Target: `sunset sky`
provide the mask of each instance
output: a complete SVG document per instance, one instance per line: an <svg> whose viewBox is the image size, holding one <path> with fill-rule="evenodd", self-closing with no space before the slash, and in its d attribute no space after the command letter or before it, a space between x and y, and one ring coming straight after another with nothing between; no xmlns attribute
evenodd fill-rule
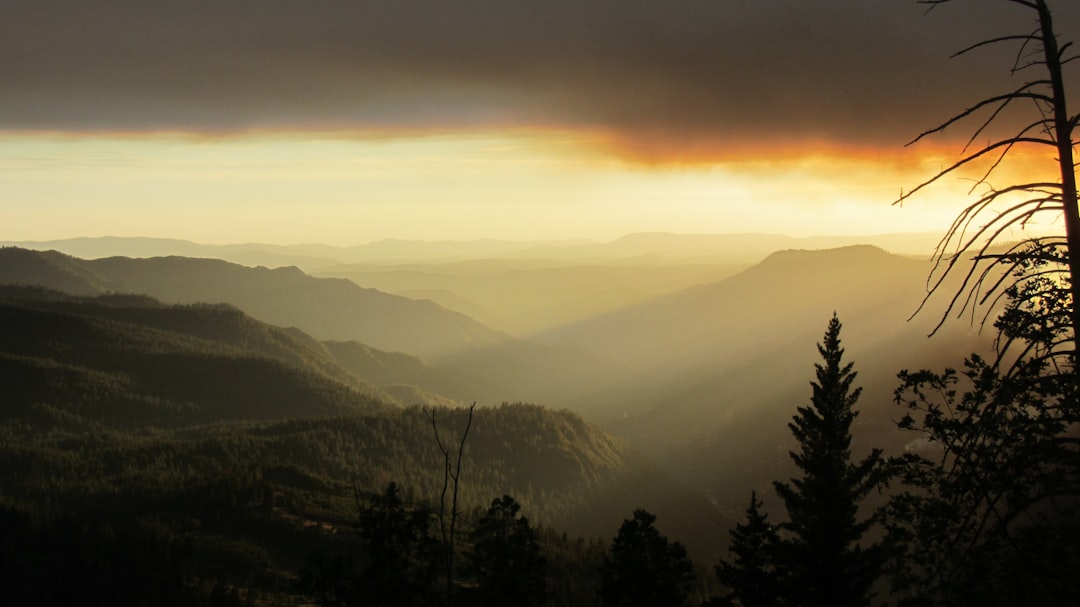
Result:
<svg viewBox="0 0 1080 607"><path fill-rule="evenodd" d="M929 13L913 0L562 0L526 3L502 0L153 2L5 1L0 6L0 240L40 240L84 236L157 236L213 243L244 242L357 244L380 239L609 239L635 231L845 234L945 230L972 184L955 178L900 208L890 202L952 160L978 123L964 124L926 143L904 148L915 135L985 96L1014 89L1026 76L1008 74L1017 48L1005 47L950 60L948 55L979 39L1034 29L1033 13L1005 0L956 0ZM1080 40L1080 2L1051 0L1061 40ZM1043 159L1022 156L1012 172L1037 170Z"/></svg>

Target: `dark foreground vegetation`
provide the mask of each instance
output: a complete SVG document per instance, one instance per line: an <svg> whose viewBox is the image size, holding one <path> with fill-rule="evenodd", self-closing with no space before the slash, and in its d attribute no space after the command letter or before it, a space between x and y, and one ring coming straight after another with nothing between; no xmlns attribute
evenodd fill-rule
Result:
<svg viewBox="0 0 1080 607"><path fill-rule="evenodd" d="M688 506L694 499L636 458L624 445L572 414L530 405L440 409L387 406L315 354L285 356L305 341L220 306L166 306L143 297L80 298L38 289L7 287L0 295L3 343L0 367L7 387L1 431L3 587L20 604L230 605L235 604L412 605L868 605L889 602L908 604L1068 604L1080 595L1073 573L1080 565L1080 527L1077 523L1076 382L1070 360L1059 348L1068 306L1045 295L1036 307L1016 289L998 324L1004 339L1025 349L1009 368L972 356L962 373L903 372L897 394L899 426L920 438L906 454L852 456L851 431L859 395L854 367L844 359L839 319L833 318L821 343L811 398L789 425L799 448L791 455L799 476L774 485L784 515L770 522L756 493L724 551L726 525L716 512ZM711 516L719 522L711 543L698 541L696 553L662 533L693 540L687 521ZM197 372L218 365L229 368L229 378ZM666 507L665 517L641 508Z"/></svg>
<svg viewBox="0 0 1080 607"><path fill-rule="evenodd" d="M993 353L972 354L956 369L899 371L897 428L913 437L903 452L854 454L851 444L860 391L834 315L820 343L809 402L791 420L793 477L774 479L771 492L751 492L744 520L732 527L698 497L667 480L620 442L571 413L534 406L407 408L344 368L327 346L300 332L264 325L225 305L170 306L139 295L83 297L32 287L0 288L0 585L6 605L481 605L648 607L667 606L1080 605L1080 377L1077 373L1080 219L1072 152L1079 116L1067 113L1062 69L1076 57L1057 39L1045 0L1013 0L1038 23L1031 33L990 38L960 53L1004 42L1021 42L1015 73L1046 71L1009 93L985 99L923 135L934 134L982 110L990 114L974 133L991 139L900 199L979 159L1025 146L1048 147L1054 152L1058 178L993 188L986 179L1006 158L1000 155L979 183L989 192L965 210L946 234L937 258L945 275L963 275L949 311L970 312L979 301L998 336ZM1046 211L1063 220L1065 235L1001 244L998 236ZM999 139L988 130L1013 100L1035 103L1038 117ZM922 0L933 8L951 0Z"/></svg>
<svg viewBox="0 0 1080 607"><path fill-rule="evenodd" d="M497 541L504 527L528 511L522 539L537 552L521 566L548 563L531 588L558 605L591 604L605 547L601 540L635 504L652 503L677 520L716 519L715 545L725 524L702 499L668 481L621 443L571 414L525 404L470 410L400 407L383 403L307 336L261 324L227 306L167 306L149 298L113 295L85 298L29 287L0 288L0 371L5 387L0 435L0 507L4 508L2 545L6 593L22 604L68 604L75 595L81 604L228 604L221 601L279 604L330 596L326 587L351 586L351 569L368 557L364 514L383 498L383 510L409 513L428 558L445 558L444 539L434 540L434 503L445 480L444 454L436 447L435 427L447 438L471 428L461 462L456 533L460 555L451 588L480 601L486 590L477 580L507 578L477 563L505 564ZM71 572L60 585L47 583L58 568Z"/></svg>

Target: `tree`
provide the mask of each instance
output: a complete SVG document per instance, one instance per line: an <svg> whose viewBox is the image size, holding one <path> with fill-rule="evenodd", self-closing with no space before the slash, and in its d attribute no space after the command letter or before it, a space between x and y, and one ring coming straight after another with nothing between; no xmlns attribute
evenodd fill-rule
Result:
<svg viewBox="0 0 1080 607"><path fill-rule="evenodd" d="M527 518L519 515L521 507L511 496L505 495L492 501L488 509L477 522L469 537L472 543L469 557L477 586L474 598L470 603L484 607L500 607L510 605L517 607L538 607L544 603L547 596L546 560L541 554L538 540Z"/></svg>
<svg viewBox="0 0 1080 607"><path fill-rule="evenodd" d="M856 376L850 363L844 364L840 336L841 324L835 314L818 349L825 365L815 364L816 374L810 407L800 407L789 428L799 443L799 452L789 454L803 476L788 483L775 482L774 486L786 509L789 520L780 525L781 539L777 546L777 573L792 604L836 607L868 605L872 596L871 587L879 576L884 554L882 545L862 546L863 537L875 519L858 520L859 503L881 482L881 452L877 449L856 464L851 461L851 425L858 413L853 409L862 389L851 387Z"/></svg>
<svg viewBox="0 0 1080 607"><path fill-rule="evenodd" d="M1018 49L1011 73L1031 75L1021 86L986 98L916 137L909 146L969 118L982 117L957 161L898 198L894 204L902 203L942 178L985 161L990 164L971 190L981 189L979 196L960 213L937 246L934 257L943 270L930 284L930 295L938 289L950 273L965 266L964 253L975 252L975 263L969 266L959 290L952 297L946 315L959 308L960 313L979 302L993 302L1002 297L1010 276L1028 260L1045 260L1053 264L1042 269L1041 275L1057 275L1053 288L1067 291L1069 301L1077 301L1080 290L1080 215L1078 210L1073 138L1080 114L1068 114L1064 67L1079 56L1069 53L1072 42L1059 43L1047 0L1002 0L1031 10L1036 24L1034 29L988 38L957 51L954 57L999 44L1017 44ZM988 180L1017 150L1045 151L1049 170L1044 177L996 187ZM1051 238L1027 238L999 253L993 250L1010 228L1024 228L1037 218L1046 216L1064 226L1065 235ZM1034 117L1021 119L1019 128L1006 123L1007 112L1020 104L1035 108ZM1080 311L1069 305L1070 344L1080 331ZM917 0L933 9L953 0ZM991 129L996 126L1013 129L1003 135ZM1074 346L1069 345L1061 350L1070 357ZM975 145L975 140L988 135L987 143ZM1029 275L1020 273L1018 280L1023 283Z"/></svg>
<svg viewBox="0 0 1080 607"><path fill-rule="evenodd" d="M407 507L401 498L397 485L391 482L382 493L374 495L365 503L358 503L359 513L357 529L361 549L355 560L344 558L317 558L310 563L304 582L309 590L314 589L325 605L362 605L376 607L409 607L429 604L434 588L438 566L438 543L431 535L432 513L425 509Z"/></svg>
<svg viewBox="0 0 1080 607"><path fill-rule="evenodd" d="M450 448L444 444L439 432L436 415L436 409L431 410L431 424L439 450L443 457L444 475L439 508L437 515L444 548L445 570L445 605L452 605L453 599L455 566L457 521L459 516L458 506L459 486L465 445L472 423L476 405L474 401L469 408L465 427L457 443L456 458L452 454ZM447 516L447 490L451 490L451 507Z"/></svg>
<svg viewBox="0 0 1080 607"><path fill-rule="evenodd" d="M979 102L916 138L916 142L968 118L983 115L960 159L900 198L899 203L945 176L984 160L990 164L975 186L983 191L953 222L934 255L943 271L931 282L930 295L942 285L945 277L963 266L965 252L975 255L947 309L963 311L991 303L982 323L996 313L997 349L989 359L974 353L964 361L962 372L902 371L895 399L908 410L899 425L922 435L911 444L919 447L894 463L906 489L889 501L889 534L901 555L893 564L894 591L910 604L1072 604L1080 602L1080 585L1074 573L1080 566L1080 529L1077 502L1080 489L1080 376L1076 372L1076 347L1080 317L1075 305L1080 287L1080 225L1075 174L1074 135L1080 116L1067 111L1064 67L1078 57L1057 36L1047 0L1007 0L1031 13L1036 24L1032 30L989 38L960 50L957 56L998 44L1018 44L1013 74L1029 75L1023 85ZM1045 151L1048 172L1038 179L996 187L988 179L1019 150ZM1039 216L1064 227L1064 234L1044 238L1030 237L1010 246L1000 242L1010 228L1024 228ZM974 141L1006 123L1006 111L1020 105L1036 108L1034 114L1009 131L973 148ZM951 0L920 0L933 9Z"/></svg>
<svg viewBox="0 0 1080 607"><path fill-rule="evenodd" d="M1077 382L1066 372L1050 367L1054 360L1039 356L1023 356L1007 367L974 354L965 361L963 372L902 371L895 399L908 410L898 425L919 433L921 447L895 462L906 490L890 499L889 532L901 555L892 573L895 592L911 604L949 604L969 602L985 605L1055 605L1080 603L1080 583L1074 572L1080 569L1080 458L1077 409ZM1006 339L1023 343L1025 352L1047 349L1037 341L1050 339L1068 327L1042 325L1036 320L1046 313L1029 310L1030 301L1016 293L995 325ZM1047 310L1061 309L1064 303L1044 300L1040 307Z"/></svg>
<svg viewBox="0 0 1080 607"><path fill-rule="evenodd" d="M340 607L359 605L378 607L416 607L429 604L433 594L439 561L438 543L431 534L432 514L427 509L406 507L396 483L389 483L383 492L363 501L355 487L358 511L357 534L359 540L358 553L350 555L329 555L318 553L311 556L301 575L300 587L321 605Z"/></svg>
<svg viewBox="0 0 1080 607"><path fill-rule="evenodd" d="M686 604L689 592L695 578L693 567L682 544L678 542L670 542L653 525L657 517L643 509L637 509L631 519L624 520L610 547L608 556L601 571L600 597L603 607L679 607Z"/></svg>
<svg viewBox="0 0 1080 607"><path fill-rule="evenodd" d="M775 552L779 539L776 526L768 522L767 515L759 511L763 503L756 497L756 492L752 492L744 523L738 524L731 532L731 542L729 551L732 556L732 561L722 561L715 569L719 581L730 590L723 598L708 603L717 607L724 605L739 605L743 607L776 607L781 604L777 586L776 556Z"/></svg>

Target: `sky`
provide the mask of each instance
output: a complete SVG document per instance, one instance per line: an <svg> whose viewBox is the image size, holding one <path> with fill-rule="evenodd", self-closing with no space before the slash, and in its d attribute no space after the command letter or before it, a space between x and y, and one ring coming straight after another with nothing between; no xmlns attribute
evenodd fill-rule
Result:
<svg viewBox="0 0 1080 607"><path fill-rule="evenodd" d="M916 135L985 96L1014 89L1031 72L1009 73L1017 48L1005 46L950 59L952 53L984 38L1032 30L1033 13L1009 0L954 0L931 11L912 0L601 0L241 1L3 0L0 11L0 240L42 240L83 236L156 236L216 243L244 242L356 244L387 238L461 240L486 237L522 240L611 239L630 232L846 234L944 230L969 197L973 182L954 177L899 207L893 200L955 159L977 123L959 125L928 141L905 147ZM1080 39L1080 2L1050 0L1062 40ZM1050 166L1045 156L1021 156L994 179L1006 179Z"/></svg>

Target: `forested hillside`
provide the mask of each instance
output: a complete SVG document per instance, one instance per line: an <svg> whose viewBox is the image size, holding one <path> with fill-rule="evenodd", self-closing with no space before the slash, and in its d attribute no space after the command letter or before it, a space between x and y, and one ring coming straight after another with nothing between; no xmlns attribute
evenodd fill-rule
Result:
<svg viewBox="0 0 1080 607"><path fill-rule="evenodd" d="M595 387L612 382L618 370L616 365L572 347L542 346L497 332L461 314L447 310L429 301L414 300L362 287L348 280L310 277L296 268L250 268L215 260L173 257L144 259L114 258L83 260L50 252L40 253L15 248L0 248L0 284L33 284L80 294L116 292L145 294L168 303L226 303L263 322L286 327L294 327L322 340L355 341L385 352L399 352L422 357L424 361L468 382L470 395L457 391L449 396L459 400L493 405L504 401L529 400L559 407L568 406L585 391L576 386ZM436 393L440 386L419 386ZM549 381L555 375L563 380Z"/></svg>
<svg viewBox="0 0 1080 607"><path fill-rule="evenodd" d="M4 404L9 417L50 415L119 424L172 426L240 419L253 420L377 411L388 406L377 400L378 390L339 367L320 344L299 332L275 328L249 319L233 307L221 305L166 306L146 297L113 295L82 299L33 288L0 287L0 354L10 396Z"/></svg>
<svg viewBox="0 0 1080 607"><path fill-rule="evenodd" d="M682 482L708 493L733 516L742 509L740 495L788 466L784 453L791 447L785 421L806 395L805 373L813 358L814 327L836 310L846 320L851 351L862 360L866 394L857 445L882 444L898 450L909 439L893 430L895 373L900 368L955 360L990 341L969 324L951 322L935 340L926 338L941 313L936 300L911 322L907 319L919 306L930 264L865 246L816 251L779 251L754 266L721 281L696 286L550 332L540 337L545 345L510 339L471 347L429 360L347 339L348 327L323 345L309 341L305 350L320 370L340 380L342 373L366 381L366 392L389 402L443 404L479 402L484 405L521 401L571 409L617 433ZM174 258L139 260L117 258L88 262L59 255L4 249L14 263L0 265L0 274L21 267L38 268L41 283L89 263L98 285L124 283L125 276L137 275L143 286L166 290L175 297L194 298L180 290L190 283L194 293L219 294L220 277L202 283L194 268L210 268L234 280L230 293L251 282L267 297L299 285L324 284L297 271L244 268L220 262ZM305 315L322 317L320 323L332 322L315 297ZM149 269L186 268L175 276L158 276ZM413 333L424 334L422 323Z"/></svg>
<svg viewBox="0 0 1080 607"><path fill-rule="evenodd" d="M988 347L992 337L968 322L950 322L932 339L928 337L942 315L941 297L932 299L917 317L909 319L922 303L930 264L866 245L835 249L779 251L734 276L715 283L700 285L623 310L568 326L547 335L545 341L573 344L600 356L616 358L631 369L624 382L582 404L583 411L655 459L666 470L691 485L710 491L733 516L744 508L743 498L730 502L730 496L768 488L766 479L791 472L786 453L794 446L785 426L798 405L808 398L807 370L813 367L817 326L835 312L846 322L848 351L860 362L860 382L864 389L856 442L858 449L878 445L899 451L911 437L895 431L896 408L893 401L897 370L918 365L946 364Z"/></svg>
<svg viewBox="0 0 1080 607"><path fill-rule="evenodd" d="M53 272L80 276L88 274L102 277L111 290L146 294L169 303L230 303L258 319L280 326L296 326L319 338L354 339L384 349L422 354L454 352L463 348L499 342L507 337L461 315L442 309L432 303L407 299L364 288L344 280L312 278L294 267L271 269L262 267L250 268L218 260L175 257L136 259L116 257L85 261L54 254L34 260L35 264L49 263ZM3 248L3 282L41 284L26 277L32 273L21 269L27 258L26 251ZM97 286L90 282L87 289Z"/></svg>
<svg viewBox="0 0 1080 607"><path fill-rule="evenodd" d="M433 430L455 437L465 425L466 409L402 407L339 363L331 348L387 356L355 344L324 345L297 330L268 326L225 304L166 305L142 295L72 296L36 287L0 286L0 376L6 389L0 417L0 507L12 509L3 519L8 538L37 537L40 546L61 547L90 560L99 550L134 555L136 549L114 546L109 538L118 533L151 547L138 553L166 576L183 562L183 574L199 580L207 594L219 587L282 598L297 593L298 575L314 552L341 550L356 517L357 496L375 494L391 481L403 487L411 504L433 504L441 491L443 464ZM621 442L567 411L556 412L531 404L477 409L462 462L460 503L466 523L495 496L514 495L530 518L545 529L545 549L562 553L562 584L586 584L597 561L593 541L610 535L623 517L644 502L667 518L669 532L688 538L694 553L707 560L725 546L727 522L701 496L674 483ZM86 586L115 594L122 568ZM60 535L67 524L88 530L80 543ZM86 561L72 567L123 567ZM566 602L583 593L563 589ZM434 396L413 387L410 395Z"/></svg>

